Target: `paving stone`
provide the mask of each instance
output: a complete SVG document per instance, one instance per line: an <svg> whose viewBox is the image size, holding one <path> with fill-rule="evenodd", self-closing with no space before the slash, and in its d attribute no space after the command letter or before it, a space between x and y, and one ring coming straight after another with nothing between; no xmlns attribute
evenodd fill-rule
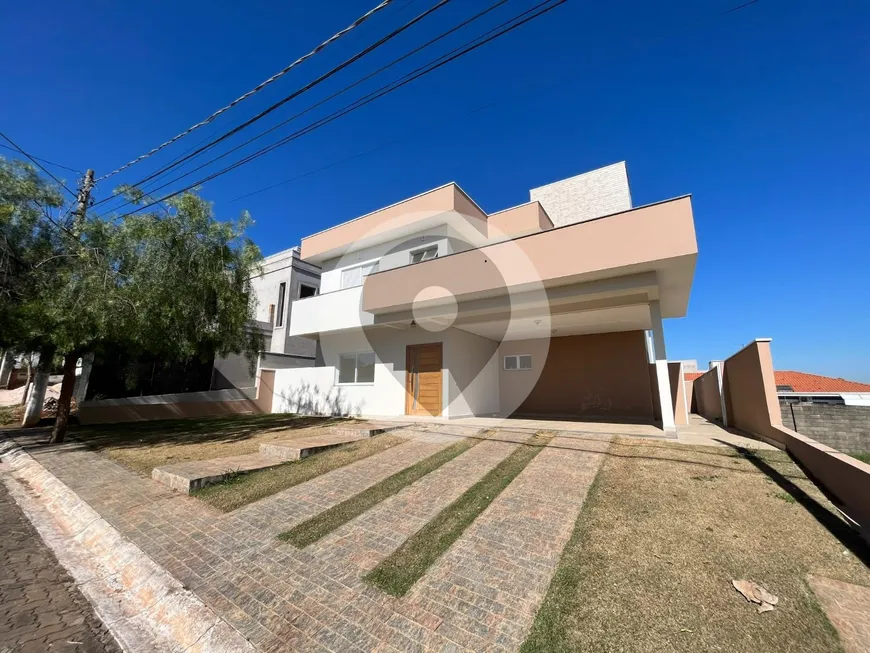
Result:
<svg viewBox="0 0 870 653"><path fill-rule="evenodd" d="M399 431L411 440L227 514L138 475L79 445L31 449L33 457L160 565L175 572L202 601L263 651L484 651L517 650L531 624L608 441L604 436L555 438L505 490L404 599L391 598L363 581L361 576L533 434L527 430L506 430L488 434L486 440L303 551L277 541L275 536L457 441L457 437L479 437L479 430L447 425Z"/></svg>
<svg viewBox="0 0 870 653"><path fill-rule="evenodd" d="M104 651L108 653L121 651L86 599L76 587L73 580L60 564L9 494L4 485L0 484L0 592L0 651L50 651L99 653Z"/></svg>

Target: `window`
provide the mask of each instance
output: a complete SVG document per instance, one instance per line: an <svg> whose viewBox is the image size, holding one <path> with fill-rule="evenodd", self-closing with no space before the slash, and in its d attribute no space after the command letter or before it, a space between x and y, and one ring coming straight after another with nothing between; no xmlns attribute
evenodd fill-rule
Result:
<svg viewBox="0 0 870 653"><path fill-rule="evenodd" d="M284 318L284 308L286 289L286 283L281 282L279 285L278 301L277 308L277 312L276 327L282 327Z"/></svg>
<svg viewBox="0 0 870 653"><path fill-rule="evenodd" d="M356 287L362 285L364 278L370 274L378 271L378 262L374 262L342 270L341 279L341 289Z"/></svg>
<svg viewBox="0 0 870 653"><path fill-rule="evenodd" d="M794 391L792 386L790 385L777 385L776 388L777 392L792 392Z"/></svg>
<svg viewBox="0 0 870 653"><path fill-rule="evenodd" d="M528 354L522 354L518 355L504 356L504 369L508 371L528 370L532 370L532 356Z"/></svg>
<svg viewBox="0 0 870 653"><path fill-rule="evenodd" d="M438 250L437 246L434 246L414 251L410 255L410 260L411 264L417 263L436 258L438 255Z"/></svg>
<svg viewBox="0 0 870 653"><path fill-rule="evenodd" d="M374 352L363 352L352 354L343 354L339 355L337 369L337 384L367 384L374 383L375 356Z"/></svg>
<svg viewBox="0 0 870 653"><path fill-rule="evenodd" d="M317 287L311 286L305 284L301 284L299 290L299 298L305 298L315 296L317 293Z"/></svg>

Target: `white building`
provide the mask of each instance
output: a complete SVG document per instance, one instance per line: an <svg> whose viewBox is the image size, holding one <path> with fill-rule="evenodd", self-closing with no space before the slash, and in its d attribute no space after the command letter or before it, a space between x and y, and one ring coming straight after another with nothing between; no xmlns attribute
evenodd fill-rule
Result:
<svg viewBox="0 0 870 653"><path fill-rule="evenodd" d="M690 198L683 197L633 209L624 162L531 190L531 202L487 215L456 183L448 184L302 239L300 261L322 268L319 293L295 299L284 338L304 337L316 340L315 367L277 370L273 411L384 416L408 415L453 418L465 416L517 415L658 422L668 431L687 420L680 363L668 365L662 319L685 316L693 278L697 251Z"/></svg>

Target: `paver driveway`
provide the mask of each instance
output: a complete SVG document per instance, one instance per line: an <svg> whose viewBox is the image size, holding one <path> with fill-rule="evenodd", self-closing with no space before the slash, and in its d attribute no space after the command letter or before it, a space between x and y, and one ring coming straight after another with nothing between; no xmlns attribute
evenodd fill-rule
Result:
<svg viewBox="0 0 870 653"><path fill-rule="evenodd" d="M556 436L402 600L391 597L362 581L362 575L400 546L402 542L503 459L534 432L502 430L484 436L488 439L302 551L276 540L276 535L466 436L476 436L476 429L435 426L405 431L409 441L228 514L219 513L196 499L177 494L73 442L62 447L29 449L36 460L78 494L116 528L183 583L262 651L312 651L517 650L527 633L608 444L607 436Z"/></svg>

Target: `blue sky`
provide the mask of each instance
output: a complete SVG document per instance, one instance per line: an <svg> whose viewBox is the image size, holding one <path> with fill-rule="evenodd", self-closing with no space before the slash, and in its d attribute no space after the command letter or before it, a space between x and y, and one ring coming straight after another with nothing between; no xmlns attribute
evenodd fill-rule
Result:
<svg viewBox="0 0 870 653"><path fill-rule="evenodd" d="M870 5L859 0L764 0L726 17L710 18L738 2L684 0L591 2L571 0L542 18L371 105L211 183L202 190L223 219L248 208L257 223L251 233L266 255L298 243L301 237L452 180L458 182L488 212L527 201L529 188L620 160L627 160L635 205L692 192L700 254L687 318L665 322L669 357L708 360L729 355L754 337L772 337L775 366L870 381L870 266L868 262L870 187ZM0 128L32 153L75 168L93 167L101 175L168 138L255 85L374 5L375 1L213 3L200 0L123 3L48 0L3 7L5 65L0 67ZM197 142L252 115L430 5L435 0L400 1L256 97L148 163L114 179L132 183ZM261 123L267 128L490 3L455 0L425 22ZM444 43L450 48L532 4L531 0L511 0L472 30ZM325 166L330 168L238 202L236 197ZM436 46L392 72L404 73L440 51ZM344 104L340 98L312 115L315 119ZM392 78L388 75L362 87L365 92ZM102 183L98 197L111 192L112 184Z"/></svg>

